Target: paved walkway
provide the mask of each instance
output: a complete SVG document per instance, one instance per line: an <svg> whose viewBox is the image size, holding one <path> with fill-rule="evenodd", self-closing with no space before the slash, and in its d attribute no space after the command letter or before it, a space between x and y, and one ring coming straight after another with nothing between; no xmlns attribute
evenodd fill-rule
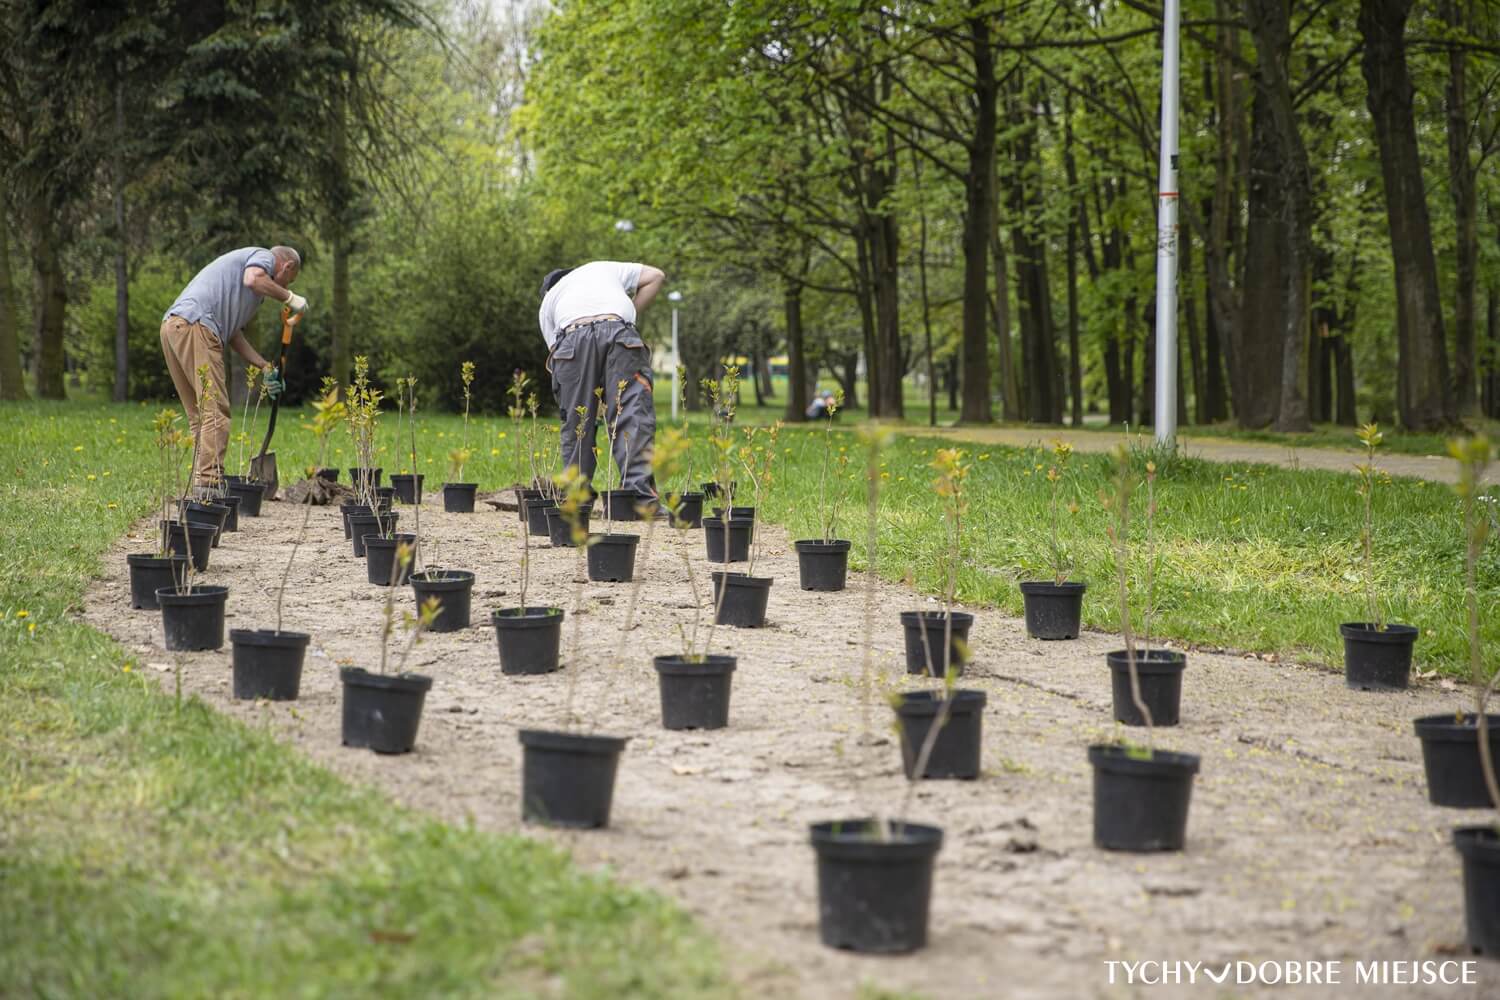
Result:
<svg viewBox="0 0 1500 1000"><path fill-rule="evenodd" d="M1293 448L1285 445L1210 437L1182 435L1178 441L1187 456L1212 462L1269 464L1286 468L1314 469L1350 473L1361 457L1356 451L1321 448ZM1066 441L1078 452L1106 452L1120 440L1119 436L1095 432L1046 427L977 427L901 428L902 433L917 436L930 436L970 442L1024 447L1037 445L1048 446L1056 440ZM1386 453L1377 455L1377 465L1391 475L1451 484L1457 479L1457 464L1450 458ZM1500 483L1500 462L1491 466L1484 481L1491 484ZM1149 437L1141 436L1141 442L1149 442Z"/></svg>

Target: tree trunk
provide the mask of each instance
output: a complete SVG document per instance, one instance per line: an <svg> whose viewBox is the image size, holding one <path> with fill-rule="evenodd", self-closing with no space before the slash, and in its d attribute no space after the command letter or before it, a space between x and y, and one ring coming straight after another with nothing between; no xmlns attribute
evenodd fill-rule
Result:
<svg viewBox="0 0 1500 1000"><path fill-rule="evenodd" d="M995 327L1000 381L1002 420L1009 422L1022 420L1021 398L1022 394L1018 372L1014 357L1014 348L1011 330L1009 259L997 225L992 237L990 250L995 272L995 293L990 302L992 319Z"/></svg>
<svg viewBox="0 0 1500 1000"><path fill-rule="evenodd" d="M784 418L789 424L805 421L808 403L807 375L804 351L804 336L801 305L801 284L787 279L783 290L788 364L787 397Z"/></svg>
<svg viewBox="0 0 1500 1000"><path fill-rule="evenodd" d="M1180 238L1180 266L1179 283L1183 291L1183 312L1186 322L1188 348L1190 361L1193 402L1193 422L1199 424L1207 423L1205 372L1197 306L1196 285L1193 272L1193 238L1190 232L1183 231Z"/></svg>
<svg viewBox="0 0 1500 1000"><path fill-rule="evenodd" d="M1467 52L1456 44L1448 51L1449 73L1446 92L1448 175L1455 216L1456 238L1456 280L1454 290L1455 351L1454 356L1454 403L1458 417L1473 414L1478 406L1477 377L1477 319L1476 314L1478 254L1476 172L1470 157L1470 116L1467 99L1466 78ZM1468 34L1469 10L1466 0L1445 0L1442 6L1444 19L1455 34Z"/></svg>
<svg viewBox="0 0 1500 1000"><path fill-rule="evenodd" d="M65 277L50 210L39 197L33 200L31 208L32 254L34 298L34 319L33 375L38 399L64 399L66 395L64 381L64 325L67 300Z"/></svg>
<svg viewBox="0 0 1500 1000"><path fill-rule="evenodd" d="M871 377L867 391L874 407L874 400L879 397L878 412L881 417L899 419L904 418L903 382L904 364L899 316L899 228L893 214L881 213L875 217L874 247L873 259L876 281L876 352L879 356L878 365Z"/></svg>
<svg viewBox="0 0 1500 1000"><path fill-rule="evenodd" d="M330 348L332 371L341 384L347 386L351 380L352 328L349 299L350 288L349 277L350 238L349 221L353 206L345 202L349 185L336 179L331 189L337 193L333 203L328 206L331 214L329 232L333 274ZM347 179L350 169L344 107L341 94L335 94L334 126L331 142L334 169L342 179Z"/></svg>
<svg viewBox="0 0 1500 1000"><path fill-rule="evenodd" d="M117 78L114 96L114 128L116 139L111 153L114 244L114 272L116 287L116 322L114 346L115 367L113 385L113 402L124 402L128 395L129 290L127 259L127 237L124 198L125 174L123 147L125 132L124 99L123 85Z"/></svg>
<svg viewBox="0 0 1500 1000"><path fill-rule="evenodd" d="M969 143L962 241L965 263L964 270L961 356L963 377L961 421L987 423L992 419L986 314L988 302L988 248L994 226L994 171L995 167L997 78L989 15L969 18L968 25L974 65L974 93L970 96L975 115L973 140Z"/></svg>
<svg viewBox="0 0 1500 1000"><path fill-rule="evenodd" d="M912 153L914 183L917 189L919 222L919 239L918 262L924 341L925 368L927 379L929 426L936 427L937 374L934 365L927 259L928 236L926 203L922 196L921 179L921 161L914 149Z"/></svg>
<svg viewBox="0 0 1500 1000"><path fill-rule="evenodd" d="M28 398L20 362L19 321L17 302L10 264L8 217L0 207L0 400L20 400Z"/></svg>
<svg viewBox="0 0 1500 1000"><path fill-rule="evenodd" d="M1457 413L1450 393L1447 351L1430 223L1413 114L1414 89L1407 68L1404 31L1413 0L1360 0L1358 24L1363 40L1362 68L1367 87L1367 101L1379 150L1396 284L1399 382L1398 410L1403 427L1412 430L1434 430L1451 426Z"/></svg>
<svg viewBox="0 0 1500 1000"><path fill-rule="evenodd" d="M1250 171L1247 187L1248 223L1242 284L1243 302L1232 333L1234 364L1230 371L1239 426L1246 428L1265 428L1275 420L1280 410L1282 333L1287 325L1285 258L1287 216L1286 193L1280 182L1277 149L1268 100L1263 89L1258 87L1252 103L1252 129Z"/></svg>
<svg viewBox="0 0 1500 1000"><path fill-rule="evenodd" d="M1500 294L1493 285L1488 291L1487 332L1488 349L1484 387L1483 411L1489 418L1500 418Z"/></svg>
<svg viewBox="0 0 1500 1000"><path fill-rule="evenodd" d="M857 295L860 312L863 347L868 385L873 385L878 373L878 352L876 346L876 318L874 312L869 239L869 233L867 227L862 227L856 239L859 276L857 290ZM868 415L872 417L880 417L879 400L871 393ZM847 401L853 398L851 389L846 386L846 406L857 405Z"/></svg>
<svg viewBox="0 0 1500 1000"><path fill-rule="evenodd" d="M1337 402L1335 412L1335 422L1342 426L1352 427L1357 426L1354 365L1352 349L1347 336L1342 334L1335 339L1334 353L1335 380L1337 387Z"/></svg>
<svg viewBox="0 0 1500 1000"><path fill-rule="evenodd" d="M1066 236L1066 280L1067 286L1069 382L1070 396L1070 422L1073 427L1081 427L1083 420L1079 319L1077 285L1078 230L1077 212L1069 212ZM1073 137L1071 125L1071 93L1064 92L1064 162L1069 199L1078 196L1077 175L1072 143Z"/></svg>

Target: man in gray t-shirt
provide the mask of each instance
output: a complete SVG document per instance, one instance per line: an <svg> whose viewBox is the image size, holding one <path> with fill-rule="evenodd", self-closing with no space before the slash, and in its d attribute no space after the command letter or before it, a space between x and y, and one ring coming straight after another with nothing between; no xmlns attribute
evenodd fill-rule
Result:
<svg viewBox="0 0 1500 1000"><path fill-rule="evenodd" d="M241 332L265 297L274 298L296 314L305 311L307 302L288 288L300 272L301 256L291 247L279 246L271 248L245 247L223 254L197 273L163 316L160 337L165 359L198 446L192 481L196 488L215 488L222 482L224 457L229 439L230 410L222 347L227 344L249 364L264 370L267 390L275 398L285 387L280 374L248 342Z"/></svg>

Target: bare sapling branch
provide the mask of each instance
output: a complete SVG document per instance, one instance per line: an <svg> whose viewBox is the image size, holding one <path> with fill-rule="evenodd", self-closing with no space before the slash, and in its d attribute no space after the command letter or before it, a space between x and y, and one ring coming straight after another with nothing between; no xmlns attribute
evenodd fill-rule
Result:
<svg viewBox="0 0 1500 1000"><path fill-rule="evenodd" d="M1484 665L1479 628L1478 563L1489 535L1490 519L1481 491L1484 473L1494 456L1494 446L1485 434L1477 434L1467 438L1453 440L1448 443L1449 454L1459 463L1459 479L1454 488L1460 499L1465 540L1465 583L1466 629L1469 651L1471 680L1475 691L1476 733L1482 773L1492 805L1496 811L1496 830L1500 833L1500 783L1497 778L1489 734L1488 701L1500 683L1500 669L1491 670Z"/></svg>
<svg viewBox="0 0 1500 1000"><path fill-rule="evenodd" d="M1115 494L1101 493L1101 503L1113 513L1113 521L1106 529L1115 551L1117 586L1122 636L1125 644L1132 699L1134 705L1144 721L1147 734L1146 758L1154 754L1154 728L1151 713L1142 696L1140 688L1135 637L1132 625L1129 597L1129 524L1130 500L1133 489L1133 475L1129 446L1122 443L1115 446L1111 452L1115 465Z"/></svg>
<svg viewBox="0 0 1500 1000"><path fill-rule="evenodd" d="M1358 476L1357 491L1363 502L1363 515L1361 537L1368 622L1376 631L1384 631L1386 626L1378 598L1373 547L1374 518L1373 513L1373 497L1377 468L1374 463L1376 449L1382 442L1383 436L1375 422L1360 426L1355 435L1365 448L1365 461L1356 465Z"/></svg>
<svg viewBox="0 0 1500 1000"><path fill-rule="evenodd" d="M322 465L326 458L328 439L336 426L346 418L346 406L338 397L337 384L331 379L325 379L322 398L314 404L313 430L318 444L318 466ZM279 634L282 630L284 596L292 567L301 544L305 538L313 506L308 497L304 502L304 514L277 591L275 632Z"/></svg>

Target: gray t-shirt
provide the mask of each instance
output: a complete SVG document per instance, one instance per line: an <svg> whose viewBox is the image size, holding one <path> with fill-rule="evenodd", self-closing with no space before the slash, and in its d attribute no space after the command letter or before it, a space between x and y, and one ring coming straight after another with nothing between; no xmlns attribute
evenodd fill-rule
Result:
<svg viewBox="0 0 1500 1000"><path fill-rule="evenodd" d="M202 323L225 342L242 329L252 318L263 297L243 284L244 271L251 266L262 268L269 276L275 273L275 260L268 248L246 247L225 253L203 268L189 283L163 317L163 322L174 314L191 323Z"/></svg>

